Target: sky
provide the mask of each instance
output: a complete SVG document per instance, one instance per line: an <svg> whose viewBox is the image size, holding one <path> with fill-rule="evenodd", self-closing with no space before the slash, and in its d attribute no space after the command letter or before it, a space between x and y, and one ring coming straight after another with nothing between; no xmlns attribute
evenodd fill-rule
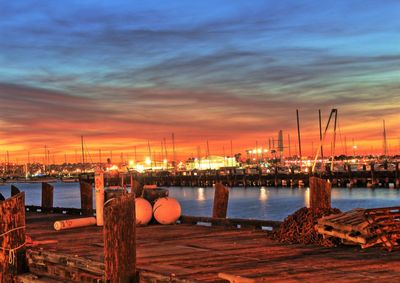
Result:
<svg viewBox="0 0 400 283"><path fill-rule="evenodd" d="M99 148L105 156L124 152L126 157L133 156L135 146L138 157L146 154L149 142L153 152L161 151L161 142L165 137L168 151L172 151L171 133L175 134L175 145L179 158L205 153L208 139L210 154L230 154L230 140L235 153L267 144L269 139L277 139L278 131L282 129L286 148L290 134L291 154L295 154L297 141L296 108L300 116L303 155L314 154L319 141L318 108L322 110L323 126L332 108L338 108L337 153L351 151L353 143L357 145L357 153L383 152L382 123L385 118L390 154L399 153L400 21L400 1L377 1L360 0L332 1L205 1L22 1L0 1L0 161L4 160L5 152L9 152L11 160L25 160L28 152L33 160L43 158L45 145L55 159L74 161L76 151L80 151L80 136L84 136L85 146L95 161ZM333 137L328 135L325 146L329 147Z"/></svg>

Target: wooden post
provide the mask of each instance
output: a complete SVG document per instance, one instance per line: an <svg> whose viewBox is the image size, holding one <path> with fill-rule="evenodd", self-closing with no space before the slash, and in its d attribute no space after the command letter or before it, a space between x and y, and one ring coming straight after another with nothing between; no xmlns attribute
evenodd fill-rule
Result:
<svg viewBox="0 0 400 283"><path fill-rule="evenodd" d="M106 203L104 207L104 247L105 279L110 282L135 282L136 272L136 238L135 215L135 194L125 194Z"/></svg>
<svg viewBox="0 0 400 283"><path fill-rule="evenodd" d="M0 236L1 247L0 252L0 282L14 282L16 274L23 271L25 264L25 198L24 191L4 201L0 202L0 234L3 236Z"/></svg>
<svg viewBox="0 0 400 283"><path fill-rule="evenodd" d="M310 177L309 181L310 185L310 208L331 208L331 183L327 181L317 177Z"/></svg>
<svg viewBox="0 0 400 283"><path fill-rule="evenodd" d="M43 209L49 209L53 208L53 201L54 187L51 185L47 183L43 182L42 185L42 201L41 205Z"/></svg>
<svg viewBox="0 0 400 283"><path fill-rule="evenodd" d="M5 200L4 196L0 193L0 201L5 201Z"/></svg>
<svg viewBox="0 0 400 283"><path fill-rule="evenodd" d="M104 197L104 173L101 171L97 171L95 174L95 182L96 202L96 216L97 226L103 226L103 222L104 218L103 217Z"/></svg>
<svg viewBox="0 0 400 283"><path fill-rule="evenodd" d="M139 182L135 179L134 179L132 174L130 175L131 189L131 193L136 195L134 196L137 197L141 197L143 193L143 186L141 186Z"/></svg>
<svg viewBox="0 0 400 283"><path fill-rule="evenodd" d="M215 218L226 218L227 212L228 203L229 195L229 190L225 186L220 183L216 183L215 186L215 192L214 199L213 212L212 217Z"/></svg>
<svg viewBox="0 0 400 283"><path fill-rule="evenodd" d="M84 181L80 181L80 189L81 203L81 207L83 214L92 214L93 212L93 192L92 185L89 183Z"/></svg>
<svg viewBox="0 0 400 283"><path fill-rule="evenodd" d="M16 186L12 185L11 186L11 196L14 196L18 194L19 192L20 194L20 191Z"/></svg>

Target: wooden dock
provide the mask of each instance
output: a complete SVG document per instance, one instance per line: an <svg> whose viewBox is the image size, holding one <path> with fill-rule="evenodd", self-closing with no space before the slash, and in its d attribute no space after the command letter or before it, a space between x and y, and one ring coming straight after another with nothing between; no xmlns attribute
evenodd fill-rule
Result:
<svg viewBox="0 0 400 283"><path fill-rule="evenodd" d="M257 282L368 282L374 281L385 282L398 282L400 278L400 253L396 252L389 253L377 248L365 250L353 246L329 248L295 245L284 245L270 239L267 231L253 228L263 226L262 221L255 221L253 226L240 225L241 229L237 229L239 222L225 220L225 224L214 221L212 226L192 225L196 222L208 222L208 218L183 217L183 222L193 224L159 225L151 225L137 228L136 235L137 268L140 275L140 282L229 282L218 277L219 272L253 279ZM52 265L37 261L30 265L30 272L37 275L47 275L47 277L38 278L36 282L60 282L56 274L63 274L64 265L68 265L67 257L80 262L80 267L93 270L93 274L104 269L103 238L103 228L97 226L59 231L53 229L53 221L71 218L71 215L28 212L26 216L26 233L35 241L56 240L57 242L28 248L28 257L42 254L59 255L59 262ZM30 276L21 276L19 282L35 282ZM52 273L53 279L49 278L48 272Z"/></svg>

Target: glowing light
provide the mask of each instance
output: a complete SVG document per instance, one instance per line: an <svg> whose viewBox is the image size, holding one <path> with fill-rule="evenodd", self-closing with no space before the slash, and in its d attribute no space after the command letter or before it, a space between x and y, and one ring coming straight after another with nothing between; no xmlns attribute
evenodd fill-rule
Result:
<svg viewBox="0 0 400 283"><path fill-rule="evenodd" d="M134 165L134 161L133 160L129 160L129 165L132 166Z"/></svg>
<svg viewBox="0 0 400 283"><path fill-rule="evenodd" d="M166 160L165 158L163 161L164 164L167 164L168 162L167 158Z"/></svg>
<svg viewBox="0 0 400 283"><path fill-rule="evenodd" d="M151 163L151 158L150 157L146 157L145 160L145 164L147 165L151 165L152 161Z"/></svg>

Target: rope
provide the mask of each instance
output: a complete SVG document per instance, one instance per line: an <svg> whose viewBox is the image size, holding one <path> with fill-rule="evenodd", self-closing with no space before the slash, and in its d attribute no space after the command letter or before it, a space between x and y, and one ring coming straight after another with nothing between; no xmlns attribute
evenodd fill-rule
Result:
<svg viewBox="0 0 400 283"><path fill-rule="evenodd" d="M8 254L9 260L9 264L15 265L16 261L16 251L25 246L26 242L26 240L24 243L14 248L7 249L7 248L0 247L3 251L7 251L10 253ZM25 229L26 228L25 224L24 226L17 227L9 230L0 235L0 238L14 231L21 229Z"/></svg>

